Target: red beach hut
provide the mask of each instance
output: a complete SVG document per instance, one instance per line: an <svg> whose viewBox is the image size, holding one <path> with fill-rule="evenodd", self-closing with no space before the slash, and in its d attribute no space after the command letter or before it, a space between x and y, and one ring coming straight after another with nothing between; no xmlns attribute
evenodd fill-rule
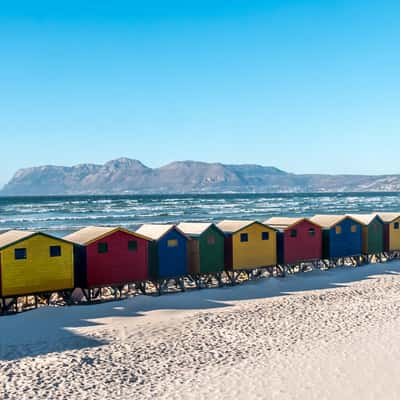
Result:
<svg viewBox="0 0 400 400"><path fill-rule="evenodd" d="M118 287L130 283L143 281L148 279L149 275L149 270L148 251L150 239L146 237L119 227L98 227L92 226L80 230L65 237L65 240L75 243L75 286L82 288L99 288L107 286Z"/></svg>
<svg viewBox="0 0 400 400"><path fill-rule="evenodd" d="M264 223L278 230L278 262L284 265L297 264L303 262L320 260L322 257L322 227L306 218L273 217L265 221Z"/></svg>

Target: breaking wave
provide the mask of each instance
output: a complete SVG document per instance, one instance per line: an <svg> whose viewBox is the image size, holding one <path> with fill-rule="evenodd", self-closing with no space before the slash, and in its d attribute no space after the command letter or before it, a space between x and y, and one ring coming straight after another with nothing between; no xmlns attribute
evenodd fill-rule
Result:
<svg viewBox="0 0 400 400"><path fill-rule="evenodd" d="M0 230L15 228L41 230L61 235L88 225L107 225L116 226L120 225L132 228L144 223L160 223L184 221L216 221L226 218L240 218L264 220L271 216L279 215L296 216L294 215L310 216L319 213L350 213L380 211L400 211L400 193L362 193L354 194L336 193L324 194L259 194L191 195L119 196L58 197L0 198Z"/></svg>

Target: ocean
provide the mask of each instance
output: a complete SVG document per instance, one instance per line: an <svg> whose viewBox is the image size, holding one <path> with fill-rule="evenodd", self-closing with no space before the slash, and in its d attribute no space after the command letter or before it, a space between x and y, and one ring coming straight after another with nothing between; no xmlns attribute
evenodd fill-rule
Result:
<svg viewBox="0 0 400 400"><path fill-rule="evenodd" d="M218 221L226 218L239 219L257 219L262 221L271 216L311 216L318 213L367 213L375 211L400 211L400 193L347 193L283 194L220 194L198 195L154 195L88 196L30 197L0 197L0 230L19 229L41 230L45 232L60 236L89 225L122 226L133 230L143 223L164 223L186 221Z"/></svg>

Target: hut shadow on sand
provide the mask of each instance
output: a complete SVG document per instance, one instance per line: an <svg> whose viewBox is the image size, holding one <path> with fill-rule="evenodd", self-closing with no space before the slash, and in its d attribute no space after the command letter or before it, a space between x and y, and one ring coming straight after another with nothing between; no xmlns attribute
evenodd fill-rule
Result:
<svg viewBox="0 0 400 400"><path fill-rule="evenodd" d="M106 341L99 339L92 335L86 335L75 333L73 328L87 328L101 326L104 322L100 319L109 318L124 318L143 317L147 312L167 310L183 311L188 310L203 310L230 307L237 301L253 300L293 294L297 292L333 288L350 284L361 280L370 279L377 275L400 274L400 261L394 261L381 264L372 264L356 268L345 267L322 271L317 270L288 276L284 278L270 278L247 282L237 286L214 289L195 290L184 293L168 294L160 297L144 296L138 296L130 299L99 304L65 307L49 307L10 316L0 317L0 362L17 360L23 358L71 350L75 350L106 345Z"/></svg>

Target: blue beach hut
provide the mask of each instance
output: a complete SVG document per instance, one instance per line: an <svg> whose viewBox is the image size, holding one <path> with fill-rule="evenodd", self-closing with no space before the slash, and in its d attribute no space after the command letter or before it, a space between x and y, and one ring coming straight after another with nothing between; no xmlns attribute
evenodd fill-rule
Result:
<svg viewBox="0 0 400 400"><path fill-rule="evenodd" d="M350 216L334 215L316 215L310 219L323 228L323 233L322 248L323 259L334 259L346 257L356 257L362 255L362 224Z"/></svg>
<svg viewBox="0 0 400 400"><path fill-rule="evenodd" d="M188 260L187 249L188 237L174 225L170 224L143 224L136 232L141 235L148 237L153 241L149 247L149 264L150 277L155 280L172 279L178 278L188 274Z"/></svg>

